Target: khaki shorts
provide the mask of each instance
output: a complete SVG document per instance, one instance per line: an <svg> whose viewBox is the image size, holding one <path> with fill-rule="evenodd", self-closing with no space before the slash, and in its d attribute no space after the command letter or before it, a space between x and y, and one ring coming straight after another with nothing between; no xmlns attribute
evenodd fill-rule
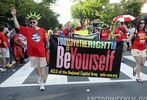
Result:
<svg viewBox="0 0 147 100"><path fill-rule="evenodd" d="M147 50L146 49L144 50L132 49L131 52L133 56L136 56L147 57L147 51L146 53Z"/></svg>
<svg viewBox="0 0 147 100"><path fill-rule="evenodd" d="M47 65L46 58L47 57L31 57L29 58L31 63L31 67L36 68L41 67L45 67Z"/></svg>
<svg viewBox="0 0 147 100"><path fill-rule="evenodd" d="M9 52L9 48L0 48L0 58L9 58L10 56Z"/></svg>

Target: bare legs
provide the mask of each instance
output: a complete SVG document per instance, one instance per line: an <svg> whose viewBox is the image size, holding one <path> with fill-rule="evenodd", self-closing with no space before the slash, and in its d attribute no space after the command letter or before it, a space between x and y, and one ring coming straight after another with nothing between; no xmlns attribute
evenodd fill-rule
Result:
<svg viewBox="0 0 147 100"><path fill-rule="evenodd" d="M140 74L141 70L144 65L146 58L144 57L138 56L134 56L136 62L136 66L135 66L134 70L136 73L136 79L141 79Z"/></svg>
<svg viewBox="0 0 147 100"><path fill-rule="evenodd" d="M45 81L46 80L45 69L44 67L38 67L40 68L36 68L35 71L40 79L43 81Z"/></svg>
<svg viewBox="0 0 147 100"><path fill-rule="evenodd" d="M45 68L43 67L39 67L35 69L36 72L38 76L38 82L40 85L40 91L44 91L45 89L44 83L46 79L45 70Z"/></svg>

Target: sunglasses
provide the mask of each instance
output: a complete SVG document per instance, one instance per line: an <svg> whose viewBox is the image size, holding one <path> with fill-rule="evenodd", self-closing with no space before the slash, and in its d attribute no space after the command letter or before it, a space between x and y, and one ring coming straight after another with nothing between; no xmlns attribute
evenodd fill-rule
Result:
<svg viewBox="0 0 147 100"><path fill-rule="evenodd" d="M34 21L30 21L30 24L35 24L37 22Z"/></svg>
<svg viewBox="0 0 147 100"><path fill-rule="evenodd" d="M140 24L144 24L144 22L140 22Z"/></svg>

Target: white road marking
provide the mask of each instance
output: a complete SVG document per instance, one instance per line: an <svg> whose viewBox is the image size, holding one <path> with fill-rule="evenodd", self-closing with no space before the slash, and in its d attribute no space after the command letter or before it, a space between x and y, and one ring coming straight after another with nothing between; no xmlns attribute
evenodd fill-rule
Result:
<svg viewBox="0 0 147 100"><path fill-rule="evenodd" d="M6 87L17 86L22 85L22 83L26 80L24 79L28 79L27 78L31 73L34 69L31 67L30 66L30 62L29 62L26 64L17 71L5 81L1 84L0 83L0 87Z"/></svg>
<svg viewBox="0 0 147 100"><path fill-rule="evenodd" d="M49 74L47 78L46 83L51 84L66 84L67 82L67 76L59 75L53 75Z"/></svg>
<svg viewBox="0 0 147 100"><path fill-rule="evenodd" d="M121 63L121 66L120 71L132 79L136 79L135 78L132 73L133 69L134 68L130 67L127 65L123 63Z"/></svg>
<svg viewBox="0 0 147 100"><path fill-rule="evenodd" d="M125 58L130 60L136 62L133 56L124 56ZM146 68L147 66L147 61L146 59L144 66L145 65Z"/></svg>
<svg viewBox="0 0 147 100"><path fill-rule="evenodd" d="M112 80L109 78L103 78L93 77L89 77L87 78L91 81L89 82L107 82Z"/></svg>
<svg viewBox="0 0 147 100"><path fill-rule="evenodd" d="M132 74L132 69L133 71L132 67L129 66L124 63L121 63L121 67L120 71L129 77L131 79L122 79L112 80L108 78L102 78L92 77L88 77L89 81L68 82L67 76L61 75L53 75L49 74L47 78L47 80L45 84L46 85L58 85L75 84L81 84L98 83L111 83L115 82L113 83L124 82L131 82L136 81L134 76ZM33 84L28 83L30 84L23 84L23 83L33 71L34 69L30 67L30 62L29 62L21 68L11 76L5 81L4 82L0 84L0 87L14 87L31 86L36 86L40 85L36 83L37 84L31 83ZM147 81L147 75L143 73L141 73L141 76L144 81ZM125 58L129 59L133 61L134 61L132 56L125 56Z"/></svg>
<svg viewBox="0 0 147 100"><path fill-rule="evenodd" d="M105 82L99 81L101 82L97 82L91 81L93 82L89 81L85 81L81 82L82 81L76 82L71 82L65 83L63 84L61 81L61 84L55 83L51 83L53 84L49 83L45 83L45 85L50 85L48 86L53 85L68 85L70 84L70 85L74 84L72 85L77 84L84 84L97 83L114 83L127 82L133 82L136 80L130 79L124 79L120 80L113 80ZM0 86L1 87L18 87L31 86L39 86L39 84L22 84L20 85L13 85L9 86L11 85L7 86ZM147 81L147 79L143 80L146 81Z"/></svg>

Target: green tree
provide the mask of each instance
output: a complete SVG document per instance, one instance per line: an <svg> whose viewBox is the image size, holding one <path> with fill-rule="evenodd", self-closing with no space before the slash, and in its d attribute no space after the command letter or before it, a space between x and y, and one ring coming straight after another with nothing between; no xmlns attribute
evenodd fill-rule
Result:
<svg viewBox="0 0 147 100"><path fill-rule="evenodd" d="M86 19L86 15L84 13L84 9L82 5L82 3L78 3L74 5L71 7L71 9L72 17L76 19L79 19L80 21L80 25L81 23L82 27Z"/></svg>
<svg viewBox="0 0 147 100"><path fill-rule="evenodd" d="M110 4L105 5L106 8L105 8L103 13L101 17L100 17L102 21L106 22L104 23L108 23L110 24L112 22L113 18L119 15L127 15L125 14L130 15L132 15L136 17L137 18L139 16L141 8L143 4L144 3L138 0L122 0L120 3ZM110 13L107 13L108 12Z"/></svg>
<svg viewBox="0 0 147 100"><path fill-rule="evenodd" d="M99 18L103 10L103 5L104 5L109 1L107 0L85 0L84 4L85 12L86 15L88 19L88 20L90 24L92 20L97 19Z"/></svg>
<svg viewBox="0 0 147 100"><path fill-rule="evenodd" d="M99 18L101 13L103 9L104 8L102 8L104 4L108 2L108 0L82 0L80 1L78 2L80 3L75 3L77 4L73 5L71 10L73 18L76 18L81 20L81 22L86 20L88 22L86 23L91 23L92 20L97 19Z"/></svg>
<svg viewBox="0 0 147 100"><path fill-rule="evenodd" d="M119 3L109 4L108 0L79 0L79 1L79 3L77 3L74 5L73 6L71 12L72 10L72 16L75 18L82 20L88 19L89 23L94 19L98 19L98 18L105 23L111 24L110 23L112 22L113 18L119 15L129 14L135 16L135 17L139 16L140 11L143 4L143 2L139 0L123 0ZM74 0L77 2L78 0ZM80 18L78 17L81 16Z"/></svg>
<svg viewBox="0 0 147 100"><path fill-rule="evenodd" d="M9 21L9 23L13 25L13 21L10 21L10 20L12 17L10 13L10 8L11 6L15 6L17 10L17 14L18 20L19 21L21 25L26 25L27 23L26 17L28 13L33 12L35 12L41 14L42 17L41 17L39 25L45 28L45 29L54 28L60 26L59 22L58 22L57 18L59 15L54 13L50 8L50 4L54 3L57 0L42 0L42 2L41 3L37 3L32 0L1 0L0 3L0 16L4 19L6 20L0 20L0 23L5 23Z"/></svg>
<svg viewBox="0 0 147 100"><path fill-rule="evenodd" d="M141 8L143 5L143 1L137 0L123 0L121 1L122 9L122 15L123 14L129 14L137 17L138 16L139 16L141 9ZM127 8L125 9L123 9L123 8Z"/></svg>
<svg viewBox="0 0 147 100"><path fill-rule="evenodd" d="M104 22L104 23L111 24L111 23L113 19L113 18L119 15L120 15L120 11L118 11L119 9L119 5L117 4L107 4L103 6L103 9L100 15L100 20Z"/></svg>

